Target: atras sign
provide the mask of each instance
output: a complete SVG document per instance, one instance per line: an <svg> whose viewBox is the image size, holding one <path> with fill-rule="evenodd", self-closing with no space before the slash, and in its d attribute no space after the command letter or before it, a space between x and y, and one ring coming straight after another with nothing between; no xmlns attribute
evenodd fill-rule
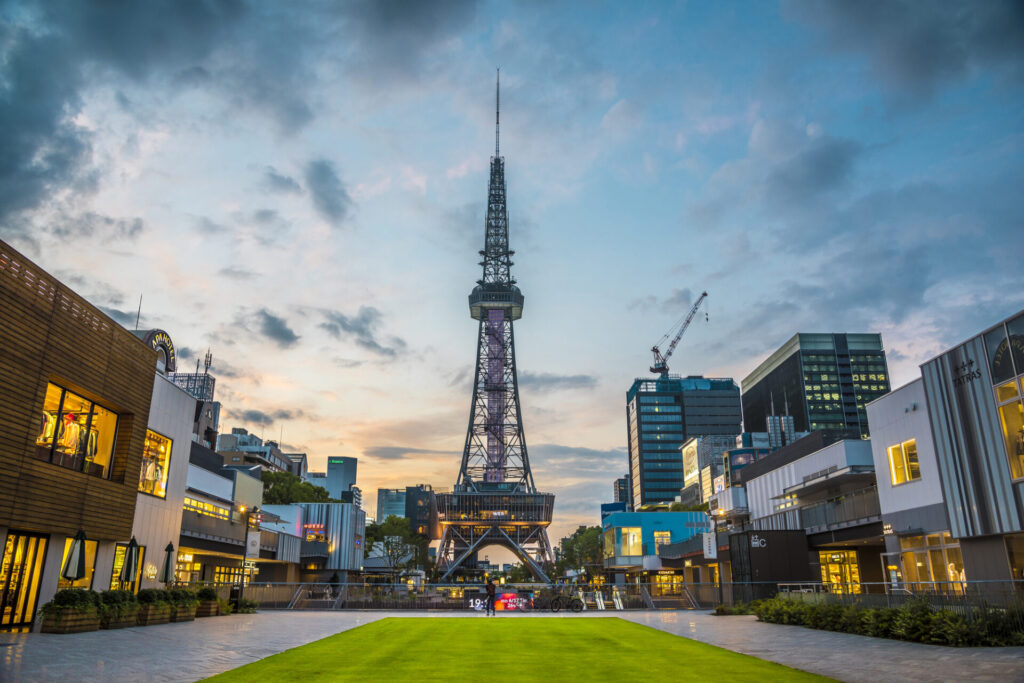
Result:
<svg viewBox="0 0 1024 683"><path fill-rule="evenodd" d="M975 367L976 363L973 359L967 359L962 363L952 368L953 372L953 386L962 386L966 384L982 377L981 372Z"/></svg>

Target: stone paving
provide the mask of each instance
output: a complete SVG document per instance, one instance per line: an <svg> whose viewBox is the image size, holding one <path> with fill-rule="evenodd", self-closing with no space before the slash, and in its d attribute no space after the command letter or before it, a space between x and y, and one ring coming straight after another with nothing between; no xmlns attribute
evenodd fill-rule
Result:
<svg viewBox="0 0 1024 683"><path fill-rule="evenodd" d="M0 682L40 681L194 681L348 629L386 617L413 617L466 618L465 612L380 612L376 611L300 612L269 611L258 614L199 619L194 622L70 635L0 633ZM703 642L846 681L945 681L974 680L1024 681L1024 648L946 648L756 622L753 616L714 617L706 612L674 611L586 612L577 615L560 613L502 614L495 618L621 618ZM714 672L693 672L701 677L714 678ZM662 671L663 679L676 676ZM488 618L476 613L468 618Z"/></svg>

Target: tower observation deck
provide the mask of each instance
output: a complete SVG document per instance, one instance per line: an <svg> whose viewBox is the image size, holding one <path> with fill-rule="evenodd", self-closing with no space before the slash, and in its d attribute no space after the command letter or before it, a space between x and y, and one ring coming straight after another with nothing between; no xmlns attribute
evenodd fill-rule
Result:
<svg viewBox="0 0 1024 683"><path fill-rule="evenodd" d="M542 565L554 561L546 530L552 519L554 494L538 492L532 477L522 423L515 356L513 322L522 316L524 297L511 275L512 257L509 241L504 160L500 155L500 80L496 96L496 147L491 161L484 249L480 251L483 274L469 296L470 316L479 322L476 366L468 429L459 476L452 493L437 495L442 534L438 558L445 582L480 549L496 544L514 552L538 580L549 582Z"/></svg>

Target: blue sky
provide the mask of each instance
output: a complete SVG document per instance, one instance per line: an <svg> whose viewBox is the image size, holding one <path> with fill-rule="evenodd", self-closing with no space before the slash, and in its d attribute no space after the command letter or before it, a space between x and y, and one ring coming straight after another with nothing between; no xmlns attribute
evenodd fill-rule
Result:
<svg viewBox="0 0 1024 683"><path fill-rule="evenodd" d="M506 157L511 237L526 308L516 332L526 433L538 485L557 494L555 536L597 519L597 506L611 498L611 481L626 472L624 394L633 378L647 374L650 347L706 288L711 322L695 322L670 364L674 372L741 378L796 331L872 331L882 333L895 383L912 380L921 361L1024 306L1020 259L1024 129L1024 17L1017 2L474 3L260 3L256 2L0 3L0 235L126 325L143 294L143 325L167 329L188 364L211 347L226 430L239 425L308 452L315 467L331 455L356 455L372 513L376 488L426 482L442 488L454 483L465 433L476 332L465 298L478 276L489 155L493 153L494 69L502 67L502 154Z"/></svg>

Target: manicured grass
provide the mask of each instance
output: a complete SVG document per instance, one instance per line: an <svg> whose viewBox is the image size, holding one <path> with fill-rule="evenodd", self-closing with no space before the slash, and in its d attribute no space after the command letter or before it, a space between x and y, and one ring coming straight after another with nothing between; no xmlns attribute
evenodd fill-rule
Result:
<svg viewBox="0 0 1024 683"><path fill-rule="evenodd" d="M558 681L571 680L606 681L677 680L681 678L726 681L824 681L828 679L677 636L617 618L533 618L470 617L464 618L386 618L264 659L207 679L214 681L335 681L339 680Z"/></svg>

